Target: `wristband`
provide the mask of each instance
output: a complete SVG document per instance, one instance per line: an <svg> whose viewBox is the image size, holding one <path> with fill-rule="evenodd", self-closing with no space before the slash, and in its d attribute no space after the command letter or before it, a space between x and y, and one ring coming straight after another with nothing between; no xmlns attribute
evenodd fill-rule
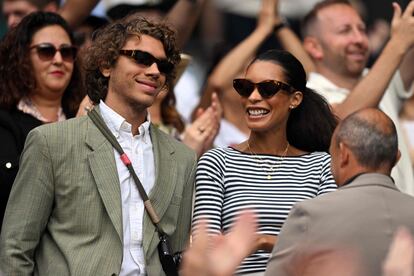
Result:
<svg viewBox="0 0 414 276"><path fill-rule="evenodd" d="M275 25L273 29L273 33L276 33L281 29L287 26L287 24L283 22L278 23L280 24Z"/></svg>

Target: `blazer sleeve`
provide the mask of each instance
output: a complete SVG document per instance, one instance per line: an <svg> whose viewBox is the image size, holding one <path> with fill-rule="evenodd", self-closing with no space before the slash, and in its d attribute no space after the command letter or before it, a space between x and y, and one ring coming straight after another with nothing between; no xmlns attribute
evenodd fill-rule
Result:
<svg viewBox="0 0 414 276"><path fill-rule="evenodd" d="M3 224L0 245L0 260L1 270L7 275L32 275L34 267L34 256L36 248L47 224L52 209L54 196L53 173L53 165L45 136L38 129L34 129L28 135L21 159L20 168L13 185L9 200L7 206Z"/></svg>
<svg viewBox="0 0 414 276"><path fill-rule="evenodd" d="M300 260L299 254L305 251L306 244L305 243L305 238L309 231L308 227L309 215L305 208L301 208L301 203L297 203L292 209L282 228L275 246L273 249L271 256L268 263L265 275L267 276L276 275L280 276L297 275L301 275L298 271L298 260Z"/></svg>
<svg viewBox="0 0 414 276"><path fill-rule="evenodd" d="M177 249L174 251L183 251L187 247L191 230L192 203L194 184L195 175L197 160L195 154L193 156L190 173L187 176L187 180L184 187L183 193L182 202L180 206L179 215L177 221L177 227L173 237L173 242L175 243L172 248Z"/></svg>

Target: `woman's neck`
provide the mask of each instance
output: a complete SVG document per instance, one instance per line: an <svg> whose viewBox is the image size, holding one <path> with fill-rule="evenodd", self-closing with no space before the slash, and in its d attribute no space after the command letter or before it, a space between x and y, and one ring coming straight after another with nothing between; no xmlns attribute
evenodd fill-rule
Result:
<svg viewBox="0 0 414 276"><path fill-rule="evenodd" d="M49 121L54 122L58 120L58 114L61 107L61 102L62 98L61 97L57 97L52 99L47 99L36 94L34 94L29 96L31 101L33 104L43 117Z"/></svg>
<svg viewBox="0 0 414 276"><path fill-rule="evenodd" d="M269 133L268 132L264 133L252 131L250 136L246 143L246 148L253 153L259 154L286 155L286 150L288 147L288 142L286 134L286 131L282 131Z"/></svg>

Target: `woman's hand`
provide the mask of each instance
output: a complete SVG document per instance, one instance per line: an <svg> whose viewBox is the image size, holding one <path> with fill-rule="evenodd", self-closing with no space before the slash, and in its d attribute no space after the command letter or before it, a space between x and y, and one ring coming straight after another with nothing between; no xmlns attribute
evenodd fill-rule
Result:
<svg viewBox="0 0 414 276"><path fill-rule="evenodd" d="M94 105L93 103L88 96L85 96L83 100L81 102L77 112L76 117L79 117L87 114L87 109L92 109Z"/></svg>
<svg viewBox="0 0 414 276"><path fill-rule="evenodd" d="M217 135L219 130L222 113L222 109L216 93L213 93L212 98L212 103L206 110L200 109L197 112L197 116L195 120L191 125L187 126L184 132L182 141L185 144L194 150L195 150L199 158L204 152L211 148L212 148L214 140Z"/></svg>

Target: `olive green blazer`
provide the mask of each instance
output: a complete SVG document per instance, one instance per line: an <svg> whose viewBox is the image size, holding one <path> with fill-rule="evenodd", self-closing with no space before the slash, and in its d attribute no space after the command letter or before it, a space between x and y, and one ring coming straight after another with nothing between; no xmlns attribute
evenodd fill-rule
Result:
<svg viewBox="0 0 414 276"><path fill-rule="evenodd" d="M85 116L60 123L45 125L34 129L28 136L22 156L20 170L15 180L9 200L2 229L0 245L0 267L5 275L118 275L121 267L123 251L123 237L121 195L113 148L88 117ZM150 132L154 153L156 173L155 185L149 195L155 209L161 219L161 226L170 235L174 252L184 249L188 242L190 227L193 186L196 163L196 154L182 144L151 125ZM158 236L150 219L145 212L143 224L143 247L148 275L163 275L157 251Z"/></svg>

